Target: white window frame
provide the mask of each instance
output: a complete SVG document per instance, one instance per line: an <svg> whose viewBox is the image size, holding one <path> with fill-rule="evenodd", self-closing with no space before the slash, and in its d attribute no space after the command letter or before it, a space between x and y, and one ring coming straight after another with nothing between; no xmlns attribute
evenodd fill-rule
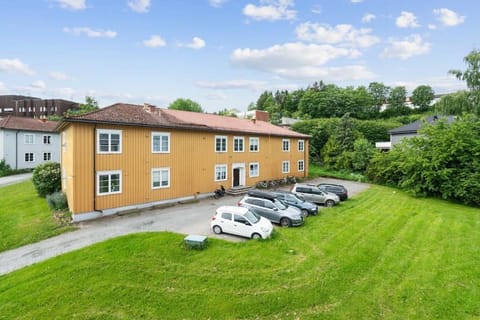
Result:
<svg viewBox="0 0 480 320"><path fill-rule="evenodd" d="M290 139L282 139L282 151L285 152L290 152ZM284 147L287 146L287 148Z"/></svg>
<svg viewBox="0 0 480 320"><path fill-rule="evenodd" d="M43 155L43 160L46 161L51 161L52 157L52 156L51 152L44 152ZM48 156L46 160L46 158L47 154Z"/></svg>
<svg viewBox="0 0 480 320"><path fill-rule="evenodd" d="M249 164L249 177L259 177L260 175L260 164L257 162L252 162L250 163ZM255 172L251 170L251 166L255 166L255 164L257 168L256 171L256 175Z"/></svg>
<svg viewBox="0 0 480 320"><path fill-rule="evenodd" d="M97 145L97 153L100 154L121 154L122 152L122 130L102 129L97 129L97 135L96 139ZM101 151L100 148L100 135L102 134L108 134L108 151ZM111 137L114 133L119 135L119 150L117 151L112 151L111 148Z"/></svg>
<svg viewBox="0 0 480 320"><path fill-rule="evenodd" d="M228 179L228 168L227 164L223 164L219 165L215 165L214 180L215 181L227 181ZM221 179L217 179L218 176L217 175L219 169L221 169L223 168L225 175L225 176L222 180L222 177L219 178Z"/></svg>
<svg viewBox="0 0 480 320"><path fill-rule="evenodd" d="M215 138L214 148L215 152L221 153L225 153L228 152L228 138L229 137L225 136L216 135ZM217 150L217 140L219 140L220 139L225 140L224 146L225 148L225 150Z"/></svg>
<svg viewBox="0 0 480 320"><path fill-rule="evenodd" d="M35 135L33 134L24 134L24 144L35 144Z"/></svg>
<svg viewBox="0 0 480 320"><path fill-rule="evenodd" d="M164 167L162 168L153 168L151 172L151 185L152 189L159 189L170 188L170 168L168 167ZM156 182L154 179L154 174L156 173L159 172L160 174L160 185L158 186L154 186L154 182ZM167 185L162 185L162 174L163 172L167 172Z"/></svg>
<svg viewBox="0 0 480 320"><path fill-rule="evenodd" d="M52 136L50 135L43 135L43 144L48 145L52 144L51 143ZM46 140L48 141L45 141Z"/></svg>
<svg viewBox="0 0 480 320"><path fill-rule="evenodd" d="M97 196L101 196L117 194L121 194L122 192L122 171L120 170L115 170L113 171L98 171L96 175L96 186ZM108 176L109 178L109 191L107 192L101 193L100 190L100 176ZM117 191L111 191L111 177L112 175L116 175L118 174L119 176L119 190Z"/></svg>
<svg viewBox="0 0 480 320"><path fill-rule="evenodd" d="M304 172L305 170L305 161L303 160L298 160L297 165L297 170L300 172ZM303 167L301 168L300 169L300 164Z"/></svg>
<svg viewBox="0 0 480 320"><path fill-rule="evenodd" d="M151 139L152 154L153 153L170 153L170 133L168 132L152 132ZM160 150L155 150L154 145L154 138L156 137L160 137ZM167 150L162 150L162 139L163 137L167 137L168 141L167 148Z"/></svg>
<svg viewBox="0 0 480 320"><path fill-rule="evenodd" d="M301 140L298 140L297 147L298 145L298 151L300 152L304 152L305 150L305 141L303 139L299 139Z"/></svg>
<svg viewBox="0 0 480 320"><path fill-rule="evenodd" d="M245 141L244 137L240 136L234 136L233 141L233 151L236 152L244 152L245 148ZM241 150L236 150L236 141L241 141Z"/></svg>
<svg viewBox="0 0 480 320"><path fill-rule="evenodd" d="M25 152L24 155L24 162L29 163L35 162L35 154L32 152ZM26 160L26 156L27 154L29 155L29 159L30 159L30 155L31 155L31 159L33 160Z"/></svg>
<svg viewBox="0 0 480 320"><path fill-rule="evenodd" d="M290 161L283 161L282 164L282 173L289 173L290 171Z"/></svg>
<svg viewBox="0 0 480 320"><path fill-rule="evenodd" d="M249 140L249 151L252 152L259 152L260 150L260 141L259 137L250 137ZM252 146L256 146L256 150L252 150ZM252 141L257 141L254 143L252 143Z"/></svg>

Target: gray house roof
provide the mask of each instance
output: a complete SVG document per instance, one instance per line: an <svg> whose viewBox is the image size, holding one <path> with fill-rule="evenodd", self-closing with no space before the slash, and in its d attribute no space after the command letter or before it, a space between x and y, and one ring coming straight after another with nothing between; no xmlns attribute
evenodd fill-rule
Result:
<svg viewBox="0 0 480 320"><path fill-rule="evenodd" d="M451 123L455 120L455 116L430 116L426 118L418 120L409 124L390 130L389 131L390 135L405 134L416 134L425 122L432 124L436 121L440 119L446 119L447 123Z"/></svg>

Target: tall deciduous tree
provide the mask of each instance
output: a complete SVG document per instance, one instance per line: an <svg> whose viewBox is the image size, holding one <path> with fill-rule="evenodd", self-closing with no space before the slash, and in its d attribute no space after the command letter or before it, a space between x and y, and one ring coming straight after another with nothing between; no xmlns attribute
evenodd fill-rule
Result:
<svg viewBox="0 0 480 320"><path fill-rule="evenodd" d="M87 96L85 98L85 103L81 104L80 105L78 109L71 109L67 110L64 114L64 116L72 116L79 115L91 112L99 109L99 107L98 103L93 97Z"/></svg>
<svg viewBox="0 0 480 320"><path fill-rule="evenodd" d="M200 104L190 99L178 98L168 106L168 109L177 110L189 111L203 113L203 110Z"/></svg>
<svg viewBox="0 0 480 320"><path fill-rule="evenodd" d="M368 87L368 91L372 97L373 101L373 103L378 109L379 110L382 105L385 104L390 93L390 87L386 86L382 83L376 82L371 82Z"/></svg>
<svg viewBox="0 0 480 320"><path fill-rule="evenodd" d="M419 110L423 112L428 110L430 106L430 103L433 101L434 97L434 92L432 88L430 86L426 85L421 85L417 87L416 87L412 93L412 95L411 99L413 104L419 107Z"/></svg>
<svg viewBox="0 0 480 320"><path fill-rule="evenodd" d="M450 70L449 73L454 75L460 80L465 80L466 84L470 91L470 98L475 109L477 114L480 114L480 105L479 107L480 99L480 50L472 50L465 58L464 56L464 61L467 67L465 71L457 70Z"/></svg>

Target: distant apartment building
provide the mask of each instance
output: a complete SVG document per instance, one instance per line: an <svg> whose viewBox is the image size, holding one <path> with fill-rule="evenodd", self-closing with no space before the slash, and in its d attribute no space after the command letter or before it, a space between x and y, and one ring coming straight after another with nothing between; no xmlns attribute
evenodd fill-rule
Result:
<svg viewBox="0 0 480 320"><path fill-rule="evenodd" d="M43 119L34 119L23 117L8 116L4 118L0 118L0 160L5 160L8 165L13 169L29 169L47 161L60 162L60 139L59 135L55 130L57 123L56 121L50 121Z"/></svg>
<svg viewBox="0 0 480 320"><path fill-rule="evenodd" d="M0 95L0 117L12 116L44 119L53 115L62 116L64 112L70 109L79 109L79 103L62 99L42 99L33 97L17 95Z"/></svg>

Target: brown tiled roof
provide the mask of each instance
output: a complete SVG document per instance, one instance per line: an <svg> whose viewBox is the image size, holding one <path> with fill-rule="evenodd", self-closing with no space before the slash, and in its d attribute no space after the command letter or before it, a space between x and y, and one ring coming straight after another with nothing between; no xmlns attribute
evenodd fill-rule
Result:
<svg viewBox="0 0 480 320"><path fill-rule="evenodd" d="M55 132L56 126L57 128L58 122L56 121L52 121L37 119L23 117L9 116L4 118L0 118L0 128L2 129L19 130L28 131L51 132Z"/></svg>
<svg viewBox="0 0 480 320"><path fill-rule="evenodd" d="M242 119L211 114L156 108L152 106L146 106L118 103L108 107L83 115L64 118L64 122L74 122L97 123L141 126L175 128L189 130L203 130L219 132L244 133L304 138L310 137L263 121Z"/></svg>

